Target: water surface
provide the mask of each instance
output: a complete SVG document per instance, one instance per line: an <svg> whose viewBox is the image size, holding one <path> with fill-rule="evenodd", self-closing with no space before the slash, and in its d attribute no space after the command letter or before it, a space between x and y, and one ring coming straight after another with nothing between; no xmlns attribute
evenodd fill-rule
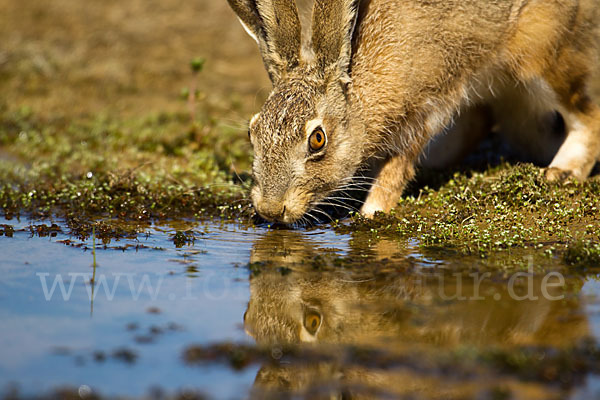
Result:
<svg viewBox="0 0 600 400"><path fill-rule="evenodd" d="M105 396L141 397L150 394L201 393L215 399L279 396L294 393L302 397L357 396L439 398L592 398L600 396L596 359L592 356L600 330L597 278L568 272L557 258L526 252L482 260L446 252L420 250L417 240L401 241L370 234L337 234L328 227L305 230L272 229L236 223L184 221L141 226L137 235L108 240L75 237L63 221L12 220L0 220L14 229L12 237L0 236L0 387L6 393L17 390L22 396L37 396L68 386L85 398L90 391ZM230 343L245 361L240 364L218 345Z"/></svg>

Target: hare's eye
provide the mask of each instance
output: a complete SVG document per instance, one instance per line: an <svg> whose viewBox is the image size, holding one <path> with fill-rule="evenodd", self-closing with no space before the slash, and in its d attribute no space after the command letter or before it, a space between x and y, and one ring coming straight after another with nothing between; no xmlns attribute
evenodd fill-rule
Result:
<svg viewBox="0 0 600 400"><path fill-rule="evenodd" d="M325 133L321 127L318 127L314 129L309 138L309 146L311 151L314 152L320 151L325 146L327 138Z"/></svg>

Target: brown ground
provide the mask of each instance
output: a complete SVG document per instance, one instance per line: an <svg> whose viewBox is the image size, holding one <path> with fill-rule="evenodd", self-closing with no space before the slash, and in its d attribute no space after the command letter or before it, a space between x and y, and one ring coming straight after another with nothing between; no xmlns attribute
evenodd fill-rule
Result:
<svg viewBox="0 0 600 400"><path fill-rule="evenodd" d="M208 106L232 119L246 118L251 110L257 108L268 91L269 82L254 42L244 32L225 0L109 0L97 2L70 0L0 0L0 90L3 94L0 100L12 106L29 105L38 114L50 117L60 116L75 117L81 114L113 113L132 114L185 110L185 104L177 99L182 88L190 85L189 60L198 56L206 58L205 68L201 75L199 87L206 95Z"/></svg>
<svg viewBox="0 0 600 400"><path fill-rule="evenodd" d="M268 92L270 85L254 42L244 32L225 0L141 0L89 2L73 0L0 0L0 90L2 94L0 101L12 106L30 105L36 114L43 116L73 118L82 114L115 113L122 115L159 112L185 111L185 104L177 99L181 89L190 85L189 61L196 56L207 58L205 69L200 78L199 87L205 93L208 112L238 122L257 109ZM594 91L600 93L599 85Z"/></svg>

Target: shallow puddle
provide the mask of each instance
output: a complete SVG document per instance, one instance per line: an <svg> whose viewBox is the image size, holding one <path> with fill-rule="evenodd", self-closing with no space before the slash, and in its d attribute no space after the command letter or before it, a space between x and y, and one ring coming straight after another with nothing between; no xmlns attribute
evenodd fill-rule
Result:
<svg viewBox="0 0 600 400"><path fill-rule="evenodd" d="M67 386L84 399L92 394L129 397L202 394L217 399L296 395L308 398L478 398L503 399L600 398L600 355L596 341L600 334L600 303L596 297L600 287L597 278L568 272L558 259L531 252L503 254L487 259L460 257L447 251L422 251L416 241L397 241L372 234L341 235L326 227L308 230L289 230L252 227L234 223L183 221L142 227L137 235L109 240L77 239L61 221L0 220L0 276L0 388L6 395L18 393L22 397L39 396Z"/></svg>

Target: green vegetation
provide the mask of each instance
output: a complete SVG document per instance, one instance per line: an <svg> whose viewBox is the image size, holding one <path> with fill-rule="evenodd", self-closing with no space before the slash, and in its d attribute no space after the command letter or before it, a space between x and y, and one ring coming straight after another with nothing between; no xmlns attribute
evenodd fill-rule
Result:
<svg viewBox="0 0 600 400"><path fill-rule="evenodd" d="M589 241L582 240L571 243L568 247L564 255L564 261L568 264L582 269L586 272L591 269L600 269L600 244L591 242Z"/></svg>
<svg viewBox="0 0 600 400"><path fill-rule="evenodd" d="M404 197L392 215L378 215L371 221L355 216L349 227L339 226L339 231L356 230L369 231L376 235L399 236L405 238L420 237L422 246L451 248L461 253L487 255L491 252L519 248L544 249L549 256L557 250L565 250L571 242L585 240L586 245L570 246L570 253L589 248L597 248L600 237L600 183L597 177L582 183L572 181L562 184L546 182L539 168L529 164L511 165L506 163L482 172L460 172L453 175L436 190L425 185L418 193ZM581 263L593 260L592 255L582 258Z"/></svg>
<svg viewBox="0 0 600 400"><path fill-rule="evenodd" d="M27 109L10 110L5 106L0 109L0 206L5 214L12 215L24 211L44 215L53 211L74 215L104 215L129 219L172 218L178 215L196 216L204 214L219 215L229 211L233 205L238 212L247 206L244 195L248 184L235 171L248 169L249 150L242 130L221 126L217 121L196 122L190 123L188 115L162 114L133 120L119 121L103 117L84 121L43 120Z"/></svg>

